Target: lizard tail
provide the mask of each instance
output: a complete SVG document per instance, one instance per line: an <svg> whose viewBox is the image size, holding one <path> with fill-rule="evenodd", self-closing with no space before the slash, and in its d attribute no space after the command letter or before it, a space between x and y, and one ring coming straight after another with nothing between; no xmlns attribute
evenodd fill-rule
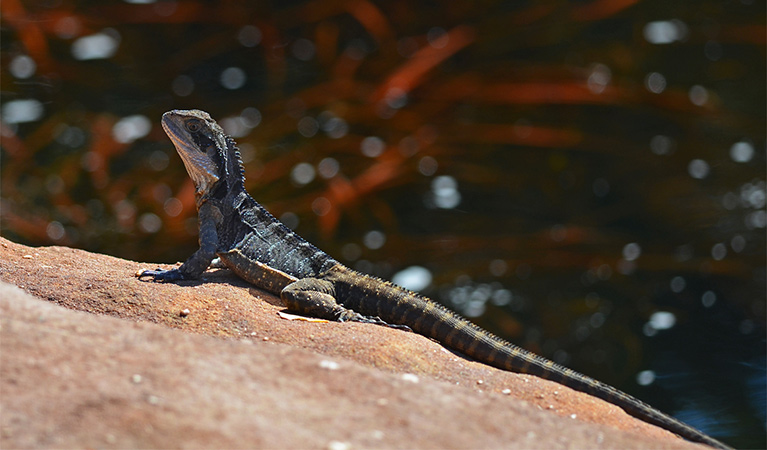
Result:
<svg viewBox="0 0 767 450"><path fill-rule="evenodd" d="M400 301L394 309L399 317L386 318L396 323L402 323L408 325L416 332L431 338L478 361L503 370L534 375L547 379L602 399L623 409L632 416L670 431L688 440L705 444L715 448L732 450L731 448L690 426L611 386L553 362L506 341L484 330L455 313L430 300L413 293L408 293L410 298L405 302Z"/></svg>
<svg viewBox="0 0 767 450"><path fill-rule="evenodd" d="M436 340L481 362L504 370L534 375L547 379L602 399L623 409L632 416L670 431L688 440L705 444L718 449L729 449L731 448L692 427L611 386L553 362L506 341L482 329L465 319L450 311L435 304L433 321L425 320L414 330Z"/></svg>
<svg viewBox="0 0 767 450"><path fill-rule="evenodd" d="M595 396L619 407L634 417L672 432L690 441L706 444L715 448L732 450L731 448L682 422L613 387L560 365L508 342L488 332L443 306L418 294L402 288L392 283L354 272L342 266L329 273L329 279L336 277L341 281L353 274L355 282L337 284L349 286L349 292L342 292L340 297L346 299L345 306L368 316L377 316L386 323L407 326L418 333L436 340L446 346L480 362L500 369L533 375L559 383L575 390ZM368 282L358 282L361 278Z"/></svg>

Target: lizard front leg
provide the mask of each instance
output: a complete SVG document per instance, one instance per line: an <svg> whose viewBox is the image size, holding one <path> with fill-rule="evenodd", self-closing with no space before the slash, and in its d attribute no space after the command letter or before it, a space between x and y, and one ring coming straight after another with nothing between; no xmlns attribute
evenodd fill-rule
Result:
<svg viewBox="0 0 767 450"><path fill-rule="evenodd" d="M389 324L378 317L364 316L339 304L336 299L335 287L332 282L317 278L304 278L291 283L281 291L281 297L290 310L323 319L344 322L349 321L375 324L398 329L411 330L407 326Z"/></svg>
<svg viewBox="0 0 767 450"><path fill-rule="evenodd" d="M199 210L199 240L200 248L194 253L178 268L167 270L160 269L143 271L138 275L139 279L145 277L150 277L155 281L174 281L188 279L198 279L202 273L206 270L216 255L218 244L217 224L221 221L221 214L218 208L208 203L203 203Z"/></svg>

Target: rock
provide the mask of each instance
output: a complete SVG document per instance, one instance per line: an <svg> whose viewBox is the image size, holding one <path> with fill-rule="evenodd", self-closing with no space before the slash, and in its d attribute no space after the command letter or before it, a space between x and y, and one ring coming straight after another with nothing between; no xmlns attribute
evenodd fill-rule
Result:
<svg viewBox="0 0 767 450"><path fill-rule="evenodd" d="M563 386L534 377L500 371L466 359L419 335L371 325L288 321L276 314L283 309L279 299L249 286L225 269L209 270L200 281L162 284L137 280L136 271L154 266L63 247L30 248L0 238L0 280L8 284L0 284L0 448L321 448L325 449L358 448L696 448L674 435L628 416L619 408Z"/></svg>

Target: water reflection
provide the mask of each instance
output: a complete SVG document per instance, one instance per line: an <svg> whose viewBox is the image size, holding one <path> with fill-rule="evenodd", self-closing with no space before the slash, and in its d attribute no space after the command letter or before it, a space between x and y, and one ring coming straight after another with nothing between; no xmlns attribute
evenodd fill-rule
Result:
<svg viewBox="0 0 767 450"><path fill-rule="evenodd" d="M330 179L336 176L339 172L340 168L340 164L336 159L329 157L322 159L317 166L317 170L320 176L325 179Z"/></svg>
<svg viewBox="0 0 767 450"><path fill-rule="evenodd" d="M15 124L39 121L45 112L42 104L40 101L32 99L25 99L23 100L14 100L3 103L1 113L3 122L10 124Z"/></svg>
<svg viewBox="0 0 767 450"><path fill-rule="evenodd" d="M437 208L448 209L454 208L459 205L461 198L460 192L458 190L458 183L453 177L445 175L434 177L431 184L431 197L427 199L426 204L428 206L436 206Z"/></svg>
<svg viewBox="0 0 767 450"><path fill-rule="evenodd" d="M708 90L704 87L700 85L695 85L690 88L688 95L691 102L697 106L703 106L707 103L709 99L709 95Z"/></svg>
<svg viewBox="0 0 767 450"><path fill-rule="evenodd" d="M650 72L645 78L645 86L647 90L655 94L659 94L663 92L666 88L666 81L665 77L661 74L657 72Z"/></svg>
<svg viewBox="0 0 767 450"><path fill-rule="evenodd" d="M111 57L117 52L120 41L120 35L114 28L110 28L98 33L81 37L77 39L72 43L71 52L74 58L80 60L106 59Z"/></svg>
<svg viewBox="0 0 767 450"><path fill-rule="evenodd" d="M37 66L33 59L26 55L18 55L11 60L8 69L13 76L20 79L30 78L36 72Z"/></svg>
<svg viewBox="0 0 767 450"><path fill-rule="evenodd" d="M228 67L221 72L220 78L220 82L223 87L230 90L234 90L242 88L245 84L247 80L247 76L244 70L238 67Z"/></svg>
<svg viewBox="0 0 767 450"><path fill-rule="evenodd" d="M432 284L432 274L427 268L420 266L410 266L394 274L391 281L396 284L410 290L418 292L423 290Z"/></svg>
<svg viewBox="0 0 767 450"><path fill-rule="evenodd" d="M368 136L361 141L360 147L362 154L368 157L373 158L380 156L384 152L386 145L382 139L376 136Z"/></svg>
<svg viewBox="0 0 767 450"><path fill-rule="evenodd" d="M115 123L112 129L112 135L117 142L126 144L147 136L152 128L152 122L145 115L132 115L121 119Z"/></svg>
<svg viewBox="0 0 767 450"><path fill-rule="evenodd" d="M262 38L262 32L257 26L253 25L247 25L242 27L239 31L237 35L238 41L245 47L251 48L257 46L261 42Z"/></svg>
<svg viewBox="0 0 767 450"><path fill-rule="evenodd" d="M733 161L741 163L745 163L751 161L754 155L754 150L753 145L749 142L743 141L734 143L730 149L730 156Z"/></svg>
<svg viewBox="0 0 767 450"><path fill-rule="evenodd" d="M701 159L693 159L688 165L688 172L690 176L696 179L702 179L706 178L709 174L710 168L709 164L705 161Z"/></svg>
<svg viewBox="0 0 767 450"><path fill-rule="evenodd" d="M678 41L682 41L686 39L688 32L688 28L685 23L677 19L672 19L674 20L648 22L643 29L643 34L646 40L653 44L669 44Z"/></svg>
<svg viewBox="0 0 767 450"><path fill-rule="evenodd" d="M302 162L293 167L291 171L291 180L298 185L304 185L309 183L314 180L316 171L310 163Z"/></svg>
<svg viewBox="0 0 767 450"><path fill-rule="evenodd" d="M386 237L384 233L377 230L373 230L366 233L363 238L363 244L368 248L373 250L380 249L384 245L386 241Z"/></svg>

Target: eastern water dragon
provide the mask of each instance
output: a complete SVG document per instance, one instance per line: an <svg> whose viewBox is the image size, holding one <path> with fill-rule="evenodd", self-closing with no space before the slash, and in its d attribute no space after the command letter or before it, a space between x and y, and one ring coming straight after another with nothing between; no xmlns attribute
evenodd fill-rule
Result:
<svg viewBox="0 0 767 450"><path fill-rule="evenodd" d="M199 249L176 269L143 271L138 275L157 281L172 281L199 278L215 257L240 277L258 287L281 297L290 311L335 321L352 321L385 325L412 330L435 340L478 361L504 370L535 375L595 396L620 407L631 415L693 441L724 449L729 447L678 420L615 388L562 366L499 338L433 301L389 282L350 269L302 238L274 217L248 194L244 186L244 171L240 155L235 143L207 113L199 110L175 110L163 114L162 126L176 148L196 188L196 201L199 217Z"/></svg>

